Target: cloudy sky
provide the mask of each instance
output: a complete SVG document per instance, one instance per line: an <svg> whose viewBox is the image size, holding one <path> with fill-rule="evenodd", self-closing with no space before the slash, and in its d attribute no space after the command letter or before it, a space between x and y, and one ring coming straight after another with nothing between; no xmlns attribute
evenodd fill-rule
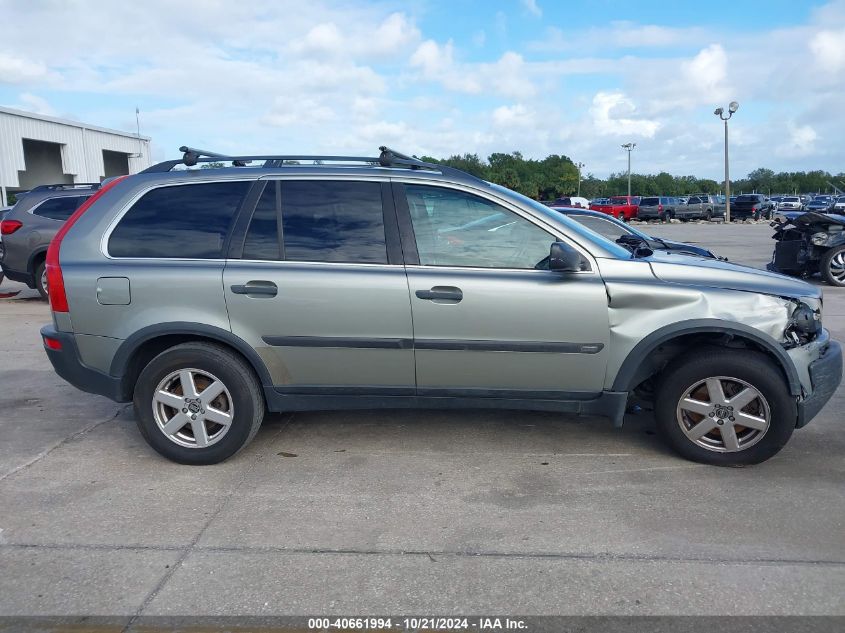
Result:
<svg viewBox="0 0 845 633"><path fill-rule="evenodd" d="M619 1L603 0L378 1L146 0L139 2L32 0L0 0L0 104L119 129L135 130L135 106L140 107L142 133L153 138L155 160L174 157L181 143L224 152L373 153L383 143L409 153L435 155L521 151L532 158L560 152L586 164L585 171L602 177L626 167L621 143L635 141L634 170L721 178L723 130L712 110L735 99L742 105L731 122L732 175L742 176L752 169L845 171L845 1L811 2L800 0Z"/></svg>

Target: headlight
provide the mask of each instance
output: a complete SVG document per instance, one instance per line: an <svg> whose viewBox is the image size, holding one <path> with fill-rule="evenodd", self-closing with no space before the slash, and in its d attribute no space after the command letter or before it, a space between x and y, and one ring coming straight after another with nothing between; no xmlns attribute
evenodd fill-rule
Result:
<svg viewBox="0 0 845 633"><path fill-rule="evenodd" d="M827 233L823 232L818 232L820 233L813 234L811 238L811 242L815 245L823 245L827 241L829 237Z"/></svg>

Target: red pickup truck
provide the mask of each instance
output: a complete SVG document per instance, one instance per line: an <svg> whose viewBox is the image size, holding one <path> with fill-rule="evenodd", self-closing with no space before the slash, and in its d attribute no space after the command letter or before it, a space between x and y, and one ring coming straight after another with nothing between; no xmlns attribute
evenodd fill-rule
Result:
<svg viewBox="0 0 845 633"><path fill-rule="evenodd" d="M615 218L627 221L637 216L641 196L614 196L609 199L608 203L604 204L591 204L589 209L608 214Z"/></svg>

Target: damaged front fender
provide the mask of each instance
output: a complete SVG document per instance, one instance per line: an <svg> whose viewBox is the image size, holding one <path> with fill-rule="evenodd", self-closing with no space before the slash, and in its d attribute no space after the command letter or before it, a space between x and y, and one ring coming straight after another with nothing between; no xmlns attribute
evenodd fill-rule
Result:
<svg viewBox="0 0 845 633"><path fill-rule="evenodd" d="M795 299L740 290L661 282L637 262L627 262L626 270L607 270L607 264L602 269L607 289L610 332L609 357L604 387L617 391L629 391L647 375L642 374L651 354L663 344L675 338L689 334L726 334L752 341L778 360L783 369L792 395L802 395L802 378L796 370L796 364L785 348L785 334L797 303Z"/></svg>

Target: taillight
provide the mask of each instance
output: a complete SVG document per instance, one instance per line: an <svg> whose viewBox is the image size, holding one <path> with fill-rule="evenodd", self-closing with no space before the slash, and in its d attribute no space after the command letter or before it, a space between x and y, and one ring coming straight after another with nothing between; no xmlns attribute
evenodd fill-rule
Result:
<svg viewBox="0 0 845 633"><path fill-rule="evenodd" d="M664 205L660 204L658 206L658 212L662 212L663 210L663 206Z"/></svg>
<svg viewBox="0 0 845 633"><path fill-rule="evenodd" d="M46 258L46 268L48 291L51 308L54 312L68 312L69 310L59 258L61 243L64 237L77 220L107 191L128 176L120 176L103 186L94 194L87 199L68 219L59 230L49 245Z"/></svg>
<svg viewBox="0 0 845 633"><path fill-rule="evenodd" d="M0 234L5 235L10 235L17 231L23 226L22 222L15 220L9 220L7 219L0 222Z"/></svg>

